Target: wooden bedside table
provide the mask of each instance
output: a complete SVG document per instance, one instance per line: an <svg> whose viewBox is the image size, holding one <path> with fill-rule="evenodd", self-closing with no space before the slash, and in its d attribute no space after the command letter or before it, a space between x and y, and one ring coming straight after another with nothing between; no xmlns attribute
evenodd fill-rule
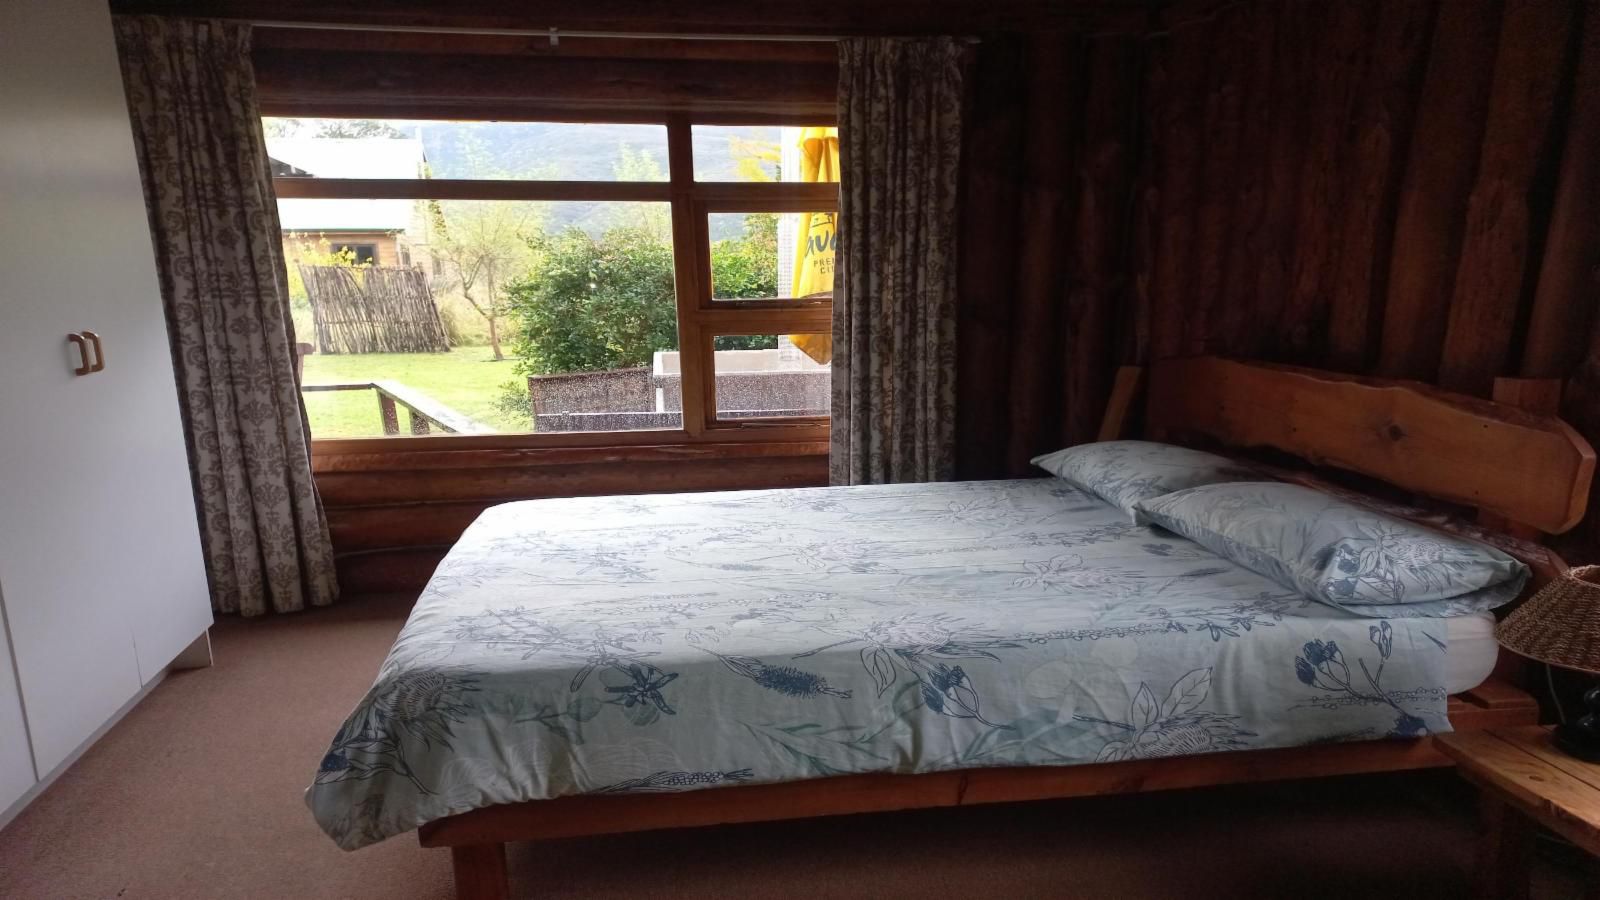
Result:
<svg viewBox="0 0 1600 900"><path fill-rule="evenodd" d="M1549 727L1527 726L1441 735L1434 737L1435 747L1458 764L1458 772L1481 789L1489 832L1477 879L1478 896L1485 898L1526 898L1535 822L1548 828L1593 855L1600 856L1600 764L1591 764L1566 755L1552 746ZM1591 877L1586 896L1600 898L1600 888Z"/></svg>

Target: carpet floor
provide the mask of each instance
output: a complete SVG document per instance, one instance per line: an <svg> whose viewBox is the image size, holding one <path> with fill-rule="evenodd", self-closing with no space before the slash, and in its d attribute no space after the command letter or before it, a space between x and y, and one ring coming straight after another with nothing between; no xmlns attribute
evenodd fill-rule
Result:
<svg viewBox="0 0 1600 900"><path fill-rule="evenodd" d="M1471 795L1447 771L1182 792L650 833L514 846L510 852L514 893L544 898L805 897L1319 898L1458 897L1469 894L1475 830ZM368 685L409 609L409 598L353 598L334 608L255 622L223 621L213 631L215 667L170 676L0 835L0 898L449 898L451 894L448 854L403 837L351 854L338 850L314 825L301 796L329 738ZM1577 886L1546 865L1536 883L1535 897L1567 897Z"/></svg>

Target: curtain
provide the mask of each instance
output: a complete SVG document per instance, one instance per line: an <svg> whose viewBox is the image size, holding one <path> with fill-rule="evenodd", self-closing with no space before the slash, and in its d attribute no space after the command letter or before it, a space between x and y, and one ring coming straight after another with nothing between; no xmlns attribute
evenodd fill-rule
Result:
<svg viewBox="0 0 1600 900"><path fill-rule="evenodd" d="M293 339L276 208L256 102L247 27L216 22L152 17L118 17L117 37L171 341L213 605L219 612L257 615L331 604L338 596L327 524L310 470L309 433L294 370Z"/></svg>
<svg viewBox="0 0 1600 900"><path fill-rule="evenodd" d="M955 425L957 189L962 133L966 47L950 38L923 40L851 39L840 42L839 124L842 191L838 229L838 266L832 330L833 346L831 482L845 484L947 480L954 475Z"/></svg>

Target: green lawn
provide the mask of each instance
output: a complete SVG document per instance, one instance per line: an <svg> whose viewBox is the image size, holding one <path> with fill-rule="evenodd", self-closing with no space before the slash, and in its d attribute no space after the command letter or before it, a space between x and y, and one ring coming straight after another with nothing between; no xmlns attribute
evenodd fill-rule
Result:
<svg viewBox="0 0 1600 900"><path fill-rule="evenodd" d="M312 355L305 356L303 380L306 385L392 380L400 382L465 415L498 431L526 431L531 427L527 419L510 416L496 407L507 382L527 383L515 370L515 360L494 361L489 347L458 347L447 353ZM329 392L308 392L304 395L314 438L382 436L382 428L376 392L370 390ZM407 429L407 414L400 412L401 430Z"/></svg>

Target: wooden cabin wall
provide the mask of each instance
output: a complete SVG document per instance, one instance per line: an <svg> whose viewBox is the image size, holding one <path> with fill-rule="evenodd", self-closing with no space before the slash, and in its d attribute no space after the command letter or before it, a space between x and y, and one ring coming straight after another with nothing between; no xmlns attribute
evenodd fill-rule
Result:
<svg viewBox="0 0 1600 900"><path fill-rule="evenodd" d="M342 589L348 592L403 592L420 590L445 553L480 512L492 505L522 499L619 494L818 486L827 484L827 444L777 443L652 445L628 447L470 450L364 453L313 452L313 475L326 510Z"/></svg>
<svg viewBox="0 0 1600 900"><path fill-rule="evenodd" d="M964 478L1025 474L1030 455L1093 438L1117 365L1209 352L1426 381L1490 397L1497 376L1571 377L1564 414L1600 445L1600 322L1595 321L1600 234L1600 8L1569 0L1455 3L1430 0L1346 0L1331 5L1260 0L1239 4L1176 4L1145 35L1057 33L987 40L979 47L965 160L958 468ZM1570 556L1600 560L1599 512L1564 542Z"/></svg>

